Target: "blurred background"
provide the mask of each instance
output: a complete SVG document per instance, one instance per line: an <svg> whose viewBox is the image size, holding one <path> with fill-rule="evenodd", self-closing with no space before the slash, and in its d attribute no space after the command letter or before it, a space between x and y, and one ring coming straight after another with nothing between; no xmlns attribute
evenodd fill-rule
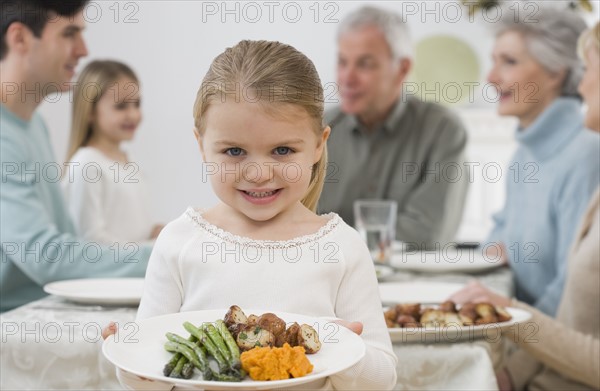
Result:
<svg viewBox="0 0 600 391"><path fill-rule="evenodd" d="M487 9L477 7L477 2L447 1L260 1L254 2L224 1L92 1L85 11L87 26L85 34L90 55L78 65L79 70L93 59L116 59L130 65L140 78L144 119L133 142L128 145L129 156L144 172L151 190L148 196L153 207L151 213L156 221L169 221L180 215L187 206L209 207L217 200L203 174L202 162L193 133L192 108L197 90L213 58L225 49L243 39L275 40L291 44L314 60L325 89L326 107L337 104L335 72L336 66L336 32L339 20L352 10L369 3L400 12L408 23L416 51L416 63L407 85L407 93L449 105L463 118L469 130L468 167L463 167L463 174L472 173L472 180L463 221L456 240L482 240L491 228L491 214L500 208L504 199L504 183L511 174L508 162L514 147L513 137L516 121L496 116L496 97L493 88L486 89L486 76L491 64L490 55L493 44L492 25L500 18L498 6ZM69 132L72 95L68 93L46 97L40 111L49 124L54 151L59 160L65 157ZM537 6L577 7L589 24L599 19L598 1L544 1L515 3L504 12L521 12L534 18Z"/></svg>

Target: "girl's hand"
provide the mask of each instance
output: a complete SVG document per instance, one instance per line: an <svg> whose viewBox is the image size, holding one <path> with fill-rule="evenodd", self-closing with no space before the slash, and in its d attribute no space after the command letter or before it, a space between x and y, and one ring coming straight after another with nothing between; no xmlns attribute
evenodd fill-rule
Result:
<svg viewBox="0 0 600 391"><path fill-rule="evenodd" d="M115 323L111 321L108 326L105 327L102 331L102 336L103 340L105 340L111 335L115 334L117 330L117 327Z"/></svg>
<svg viewBox="0 0 600 391"><path fill-rule="evenodd" d="M163 224L158 224L153 226L151 231L150 238L152 240L156 239L160 233L164 226Z"/></svg>
<svg viewBox="0 0 600 391"><path fill-rule="evenodd" d="M334 323L336 323L342 326L347 328L352 331L357 335L361 335L363 331L363 324L360 322L351 322L344 320L335 320Z"/></svg>
<svg viewBox="0 0 600 391"><path fill-rule="evenodd" d="M495 305L506 307L511 306L511 299L495 293L481 284L479 281L472 281L459 291L453 294L449 299L457 304L463 304L469 302L488 302Z"/></svg>
<svg viewBox="0 0 600 391"><path fill-rule="evenodd" d="M169 390L173 387L171 384L160 382L154 382L154 380L149 379L134 375L130 373L119 368L117 368L117 376L121 382L129 385L136 384L136 387L132 387L132 389L138 389L140 384L145 384L152 383L159 384L162 386L158 388L150 388L156 390ZM105 341L110 335L114 335L117 331L117 325L111 321L107 327L102 330L102 337Z"/></svg>

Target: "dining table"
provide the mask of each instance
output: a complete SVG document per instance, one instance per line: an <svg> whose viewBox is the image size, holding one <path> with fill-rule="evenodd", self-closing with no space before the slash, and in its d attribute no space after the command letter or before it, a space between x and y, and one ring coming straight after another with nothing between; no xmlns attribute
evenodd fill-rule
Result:
<svg viewBox="0 0 600 391"><path fill-rule="evenodd" d="M106 390L122 388L117 379L115 368L102 354L101 330L112 321L117 322L122 338L135 335L136 327L135 318L137 309L135 305L82 304L50 295L0 315L2 346L0 354L0 389L99 389ZM497 390L494 373L501 365L505 349L501 338L487 339L481 340L450 342L438 341L433 343L393 342L393 349L398 358L397 371L398 375L397 390L469 389L486 390ZM453 272L431 273L397 268L381 282L438 282L464 284L472 280L476 280L504 295L511 296L514 292L512 273L508 267L495 267L476 273Z"/></svg>

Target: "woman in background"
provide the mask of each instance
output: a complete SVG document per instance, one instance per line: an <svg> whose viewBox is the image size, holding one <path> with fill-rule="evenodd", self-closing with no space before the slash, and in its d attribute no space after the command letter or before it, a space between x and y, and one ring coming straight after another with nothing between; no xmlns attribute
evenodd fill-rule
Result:
<svg viewBox="0 0 600 391"><path fill-rule="evenodd" d="M472 284L452 297L458 303L473 301L490 301L497 305L512 306L524 309L532 313L532 319L515 329L511 329L509 336L521 349L511 356L505 369L497 373L499 390L574 390L600 389L600 308L598 304L600 297L600 188L597 188L580 225L570 251L565 287L555 320L525 303L497 295L477 283ZM596 132L600 132L600 22L594 28L585 32L579 42L580 54L584 59L587 68L578 89L588 106L584 124ZM597 164L598 154L587 161L582 161L580 165Z"/></svg>
<svg viewBox="0 0 600 391"><path fill-rule="evenodd" d="M152 211L147 204L149 194L137 164L131 162L121 147L122 142L131 140L141 120L139 85L138 79L129 66L115 61L92 61L82 72L75 87L70 143L66 161L70 167L62 182L70 212L78 231L85 239L106 244L120 243L122 248L129 242L139 242L156 238L162 226L152 224Z"/></svg>
<svg viewBox="0 0 600 391"><path fill-rule="evenodd" d="M498 110L500 115L517 117L519 124L516 133L518 148L506 173L507 193L504 208L494 217L495 226L488 239L488 243L498 243L503 249L503 256L515 273L516 298L554 317L563 290L567 253L578 223L600 180L600 165L597 158L600 153L598 136L584 129L581 100L576 89L582 75L582 64L577 55L577 39L586 27L585 22L574 12L542 7L533 19L508 13L498 24L495 45L493 51L493 67L487 79L498 88L500 95Z"/></svg>

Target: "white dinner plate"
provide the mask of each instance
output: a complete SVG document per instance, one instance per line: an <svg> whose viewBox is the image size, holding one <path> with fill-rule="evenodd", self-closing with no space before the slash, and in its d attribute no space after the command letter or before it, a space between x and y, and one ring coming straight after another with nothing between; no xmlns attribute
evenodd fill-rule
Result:
<svg viewBox="0 0 600 391"><path fill-rule="evenodd" d="M465 341L471 341L479 339L484 339L490 342L497 342L501 337L501 331L515 326L516 324L528 321L531 317L530 312L515 308L509 307L505 309L511 314L512 319L505 322L471 326L461 326L455 325L432 328L388 328L392 342L417 343L451 343Z"/></svg>
<svg viewBox="0 0 600 391"><path fill-rule="evenodd" d="M119 333L106 339L103 345L103 352L107 359L121 369L142 377L165 382L180 386L214 390L237 389L259 389L286 388L306 383L329 376L349 368L360 360L365 354L365 344L361 338L349 330L335 323L331 319L310 317L291 313L273 312L288 324L292 322L305 323L313 326L318 333L322 346L318 353L306 355L314 367L312 372L304 377L273 381L255 381L247 377L241 382L228 382L204 381L198 370L194 370L194 376L188 380L165 377L162 372L164 366L173 355L163 349L166 341L165 332L172 332L186 338L190 335L181 324L187 321L199 326L202 322L214 322L218 319L223 319L228 309L177 313L141 320L127 330L123 328ZM243 309L246 314L261 314L269 311Z"/></svg>
<svg viewBox="0 0 600 391"><path fill-rule="evenodd" d="M44 286L44 291L50 294L64 298L75 302L89 304L128 305L134 305L139 304L142 296L144 278L107 278L105 279L79 279L59 281L50 283Z"/></svg>
<svg viewBox="0 0 600 391"><path fill-rule="evenodd" d="M450 272L463 273L476 273L496 268L502 266L500 259L496 259L485 255L481 248L462 249L458 249L449 246L436 251L400 251L393 254L390 264L398 269L402 269L421 272L436 273L446 273Z"/></svg>

